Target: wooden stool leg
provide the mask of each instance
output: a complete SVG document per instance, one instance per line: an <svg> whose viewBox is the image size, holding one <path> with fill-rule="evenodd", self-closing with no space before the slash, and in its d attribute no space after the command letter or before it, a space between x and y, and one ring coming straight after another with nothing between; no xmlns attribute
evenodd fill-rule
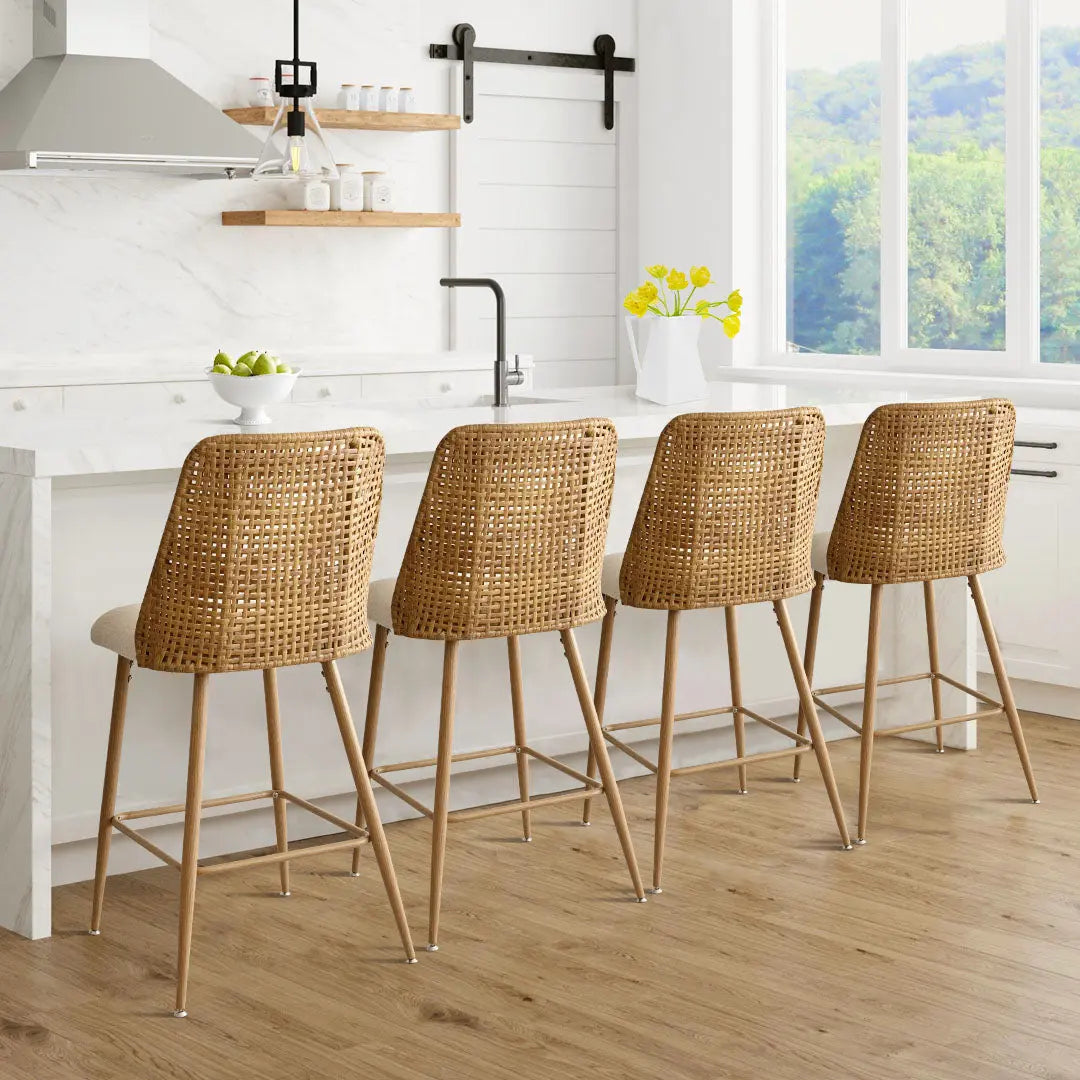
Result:
<svg viewBox="0 0 1080 1080"><path fill-rule="evenodd" d="M266 711L271 777L271 784L275 794L273 805L277 846L279 852L288 851L287 832L287 813L286 800L279 795L284 789L284 771L279 702L276 669L263 670L264 694ZM288 862L283 862L279 865L281 894L284 898L290 895L290 871Z"/></svg>
<svg viewBox="0 0 1080 1080"><path fill-rule="evenodd" d="M571 671L582 712L596 759L600 777L638 901L645 902L646 898L625 813L594 703L590 696L586 674L572 629L566 629L560 632L566 657Z"/></svg>
<svg viewBox="0 0 1080 1080"><path fill-rule="evenodd" d="M871 588L869 623L862 720L860 766L859 811L856 843L865 845L868 820L870 780L874 738L874 728L877 697L880 625L883 586L875 583Z"/></svg>
<svg viewBox="0 0 1080 1080"><path fill-rule="evenodd" d="M825 575L815 572L815 584L811 597L803 664L809 682L812 687L816 657L816 651L819 632L820 618L825 582ZM797 730L800 735L805 735L807 727L805 711L800 704ZM799 782L803 755L795 755L793 767L793 781Z"/></svg>
<svg viewBox="0 0 1080 1080"><path fill-rule="evenodd" d="M336 664L330 660L322 665L322 672L328 688L345 750L361 804L365 822L386 892L406 954L406 962L415 964L416 960L410 932L388 846L368 774L366 761L363 755Z"/></svg>
<svg viewBox="0 0 1080 1080"><path fill-rule="evenodd" d="M445 641L441 701L441 707L435 785L429 902L429 938L428 951L437 951L446 838L448 820L453 728L456 690L457 651L459 642Z"/></svg>
<svg viewBox="0 0 1080 1080"><path fill-rule="evenodd" d="M656 775L653 869L651 892L658 894L662 892L662 873L669 800L675 709L675 699L678 657L679 611L668 611L659 746Z"/></svg>
<svg viewBox="0 0 1080 1080"><path fill-rule="evenodd" d="M978 577L972 574L968 580L995 675L1001 699L1012 733L1033 803L1038 804L1040 800L1018 711L996 634Z"/></svg>
<svg viewBox="0 0 1080 1080"><path fill-rule="evenodd" d="M933 581L924 581L924 601L931 679L934 719L940 721L943 717L943 710L940 683L938 677L940 670L935 594ZM944 727L939 724L936 728L936 749L938 753L944 753Z"/></svg>
<svg viewBox="0 0 1080 1080"><path fill-rule="evenodd" d="M389 628L377 625L371 664L363 740L363 758L369 769L373 766L376 740L389 634ZM354 878L360 875L360 848L353 851L351 873ZM363 809L358 795L356 814L356 825L364 827Z"/></svg>
<svg viewBox="0 0 1080 1080"><path fill-rule="evenodd" d="M206 735L206 709L209 676L205 674L195 674L194 681L181 869L178 947L178 975L175 1016L181 1018L186 1016L187 993L198 865L198 856Z"/></svg>
<svg viewBox="0 0 1080 1080"><path fill-rule="evenodd" d="M799 655L797 643L785 602L777 599L774 603L774 609L780 628L792 672L797 686L801 709L805 716L816 757L845 850L850 850L852 846L825 738L821 729L809 679Z"/></svg>
<svg viewBox="0 0 1080 1080"><path fill-rule="evenodd" d="M737 632L736 609L729 605L725 610L726 637L729 666L729 671L736 751L736 756L742 758L745 754L745 720L741 711L742 703L741 672ZM747 769L745 765L738 765L739 795L748 794L747 783Z"/></svg>
<svg viewBox="0 0 1080 1080"><path fill-rule="evenodd" d="M602 625L594 698L594 706L600 723L603 724L605 711L607 686L610 666L610 660L617 603L615 599L605 596L606 612ZM586 775L593 779L596 775L596 760L594 751L590 742L587 764ZM588 826L591 822L591 807L592 797L588 794L584 800L582 824Z"/></svg>
<svg viewBox="0 0 1080 1080"><path fill-rule="evenodd" d="M107 755L98 833L96 866L90 927L90 933L95 936L100 934L102 912L112 831L112 819L115 812L115 804L121 757L121 750L132 661L118 655L117 661Z"/></svg>
<svg viewBox="0 0 1080 1080"><path fill-rule="evenodd" d="M526 733L519 637L509 636L507 640L517 769L519 786L519 796L522 801L529 800L529 768L528 755L523 751L526 744ZM531 842L531 812L526 808L522 813L523 842Z"/></svg>

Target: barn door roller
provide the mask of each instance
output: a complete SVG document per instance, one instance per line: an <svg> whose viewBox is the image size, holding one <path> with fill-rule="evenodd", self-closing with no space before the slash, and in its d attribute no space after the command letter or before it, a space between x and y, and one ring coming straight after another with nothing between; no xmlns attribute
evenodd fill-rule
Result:
<svg viewBox="0 0 1080 1080"><path fill-rule="evenodd" d="M430 44L429 54L432 59L461 60L463 72L463 103L462 116L465 123L472 123L474 119L474 66L476 62L602 70L605 79L604 125L607 130L613 130L615 125L614 90L614 75L615 71L632 72L636 70L635 59L615 56L615 39L610 35L600 35L594 41L592 54L574 54L485 48L476 46L476 30L471 24L461 23L454 27L451 44Z"/></svg>

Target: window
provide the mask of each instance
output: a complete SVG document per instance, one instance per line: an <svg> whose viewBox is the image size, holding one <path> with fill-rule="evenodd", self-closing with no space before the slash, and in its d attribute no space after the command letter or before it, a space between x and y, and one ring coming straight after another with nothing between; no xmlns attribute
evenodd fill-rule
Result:
<svg viewBox="0 0 1080 1080"><path fill-rule="evenodd" d="M866 366L870 361L892 368L1061 374L1080 373L1080 0L765 0L771 11L776 62L768 74L771 93L783 95L782 127L774 141L776 198L769 213L783 215L784 227L768 224L777 299L769 319L773 346L819 366Z"/></svg>

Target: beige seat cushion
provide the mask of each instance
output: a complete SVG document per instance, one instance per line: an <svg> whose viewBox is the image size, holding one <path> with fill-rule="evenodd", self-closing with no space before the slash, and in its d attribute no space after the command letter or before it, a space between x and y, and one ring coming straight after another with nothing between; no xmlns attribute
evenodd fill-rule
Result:
<svg viewBox="0 0 1080 1080"><path fill-rule="evenodd" d="M137 603L112 609L98 618L92 626L90 636L93 643L132 661L136 661L135 631L141 604Z"/></svg>
<svg viewBox="0 0 1080 1080"><path fill-rule="evenodd" d="M814 534L811 556L812 566L815 573L828 576L827 554L831 536L831 531L825 531Z"/></svg>
<svg viewBox="0 0 1080 1080"><path fill-rule="evenodd" d="M389 629L393 629L392 612L392 604L397 578L386 578L371 583L369 591L368 604L368 621Z"/></svg>
<svg viewBox="0 0 1080 1080"><path fill-rule="evenodd" d="M604 560L602 575L602 591L605 596L618 600L620 596L620 579L621 569L625 554L621 552L607 555Z"/></svg>

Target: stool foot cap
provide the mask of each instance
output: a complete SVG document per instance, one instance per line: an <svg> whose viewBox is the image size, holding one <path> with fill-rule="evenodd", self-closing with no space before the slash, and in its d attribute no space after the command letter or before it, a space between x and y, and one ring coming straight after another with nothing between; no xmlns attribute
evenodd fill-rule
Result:
<svg viewBox="0 0 1080 1080"><path fill-rule="evenodd" d="M653 887L646 890L649 894L658 895L663 893L663 889L660 887Z"/></svg>
<svg viewBox="0 0 1080 1080"><path fill-rule="evenodd" d="M291 897L291 891L279 892L279 896L283 898Z"/></svg>
<svg viewBox="0 0 1080 1080"><path fill-rule="evenodd" d="M419 960L415 957L409 957L411 958L406 958L405 963L408 964L417 964Z"/></svg>
<svg viewBox="0 0 1080 1080"><path fill-rule="evenodd" d="M1037 798L1032 800L1034 806L1035 805L1039 805L1041 802L1041 800Z"/></svg>
<svg viewBox="0 0 1080 1080"><path fill-rule="evenodd" d="M635 902L642 904L647 903L649 897L645 896L640 897L635 897Z"/></svg>
<svg viewBox="0 0 1080 1080"><path fill-rule="evenodd" d="M749 794L748 789L738 789L737 794L741 796L745 796Z"/></svg>
<svg viewBox="0 0 1080 1080"><path fill-rule="evenodd" d="M358 872L351 872L350 870L349 876L353 878L358 878L362 875Z"/></svg>
<svg viewBox="0 0 1080 1080"><path fill-rule="evenodd" d="M531 843L533 839L531 836L526 836L521 838L521 842L526 843Z"/></svg>
<svg viewBox="0 0 1080 1080"><path fill-rule="evenodd" d="M940 754L944 754L946 749L942 748L938 749L939 748L935 748L935 753Z"/></svg>
<svg viewBox="0 0 1080 1080"><path fill-rule="evenodd" d="M172 1017L180 1019L185 1018L189 1015L188 1014L187 1010L177 1010L172 1013Z"/></svg>
<svg viewBox="0 0 1080 1080"><path fill-rule="evenodd" d="M855 842L856 845L865 845L867 842L865 838L858 838Z"/></svg>
<svg viewBox="0 0 1080 1080"><path fill-rule="evenodd" d="M853 850L854 844L849 843L842 846L842 850L848 851Z"/></svg>
<svg viewBox="0 0 1080 1080"><path fill-rule="evenodd" d="M792 777L792 782L795 783L800 783L801 781L801 777Z"/></svg>
<svg viewBox="0 0 1080 1080"><path fill-rule="evenodd" d="M590 827L592 823L590 822L592 821L583 821L580 823L582 828L583 827Z"/></svg>
<svg viewBox="0 0 1080 1080"><path fill-rule="evenodd" d="M100 936L101 934L100 928L96 930L91 928L87 933L91 936Z"/></svg>
<svg viewBox="0 0 1080 1080"><path fill-rule="evenodd" d="M428 944L426 947L426 951L431 952L435 952L439 951L439 946L436 944Z"/></svg>

